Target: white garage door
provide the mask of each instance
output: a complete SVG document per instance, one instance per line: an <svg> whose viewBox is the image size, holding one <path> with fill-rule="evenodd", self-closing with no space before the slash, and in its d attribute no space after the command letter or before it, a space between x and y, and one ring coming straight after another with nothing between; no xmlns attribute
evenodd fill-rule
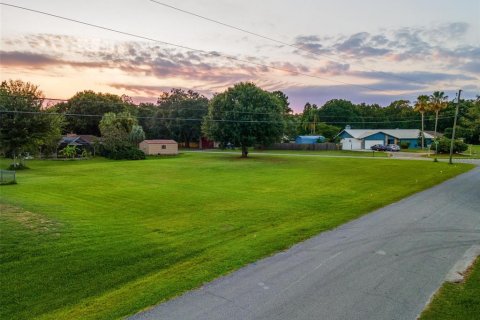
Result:
<svg viewBox="0 0 480 320"><path fill-rule="evenodd" d="M342 150L360 150L361 148L361 140L356 139L352 138L341 139L342 146Z"/></svg>
<svg viewBox="0 0 480 320"><path fill-rule="evenodd" d="M382 140L365 140L365 149L369 149L368 150L372 147L371 146L378 144L384 145L384 141Z"/></svg>

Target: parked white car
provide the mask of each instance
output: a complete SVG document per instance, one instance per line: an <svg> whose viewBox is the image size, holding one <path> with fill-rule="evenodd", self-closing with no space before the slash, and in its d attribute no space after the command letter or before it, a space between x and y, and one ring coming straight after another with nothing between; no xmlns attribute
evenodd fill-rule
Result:
<svg viewBox="0 0 480 320"><path fill-rule="evenodd" d="M396 152L400 151L400 146L399 146L395 144L389 144L386 146L386 150L389 151Z"/></svg>

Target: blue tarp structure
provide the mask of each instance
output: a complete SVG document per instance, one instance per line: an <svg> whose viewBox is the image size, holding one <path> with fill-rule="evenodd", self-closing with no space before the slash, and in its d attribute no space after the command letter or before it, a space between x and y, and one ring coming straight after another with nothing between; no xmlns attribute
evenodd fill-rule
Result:
<svg viewBox="0 0 480 320"><path fill-rule="evenodd" d="M309 136L298 136L295 141L295 143L300 144L311 144L325 141L325 137L324 137L320 135L313 135Z"/></svg>

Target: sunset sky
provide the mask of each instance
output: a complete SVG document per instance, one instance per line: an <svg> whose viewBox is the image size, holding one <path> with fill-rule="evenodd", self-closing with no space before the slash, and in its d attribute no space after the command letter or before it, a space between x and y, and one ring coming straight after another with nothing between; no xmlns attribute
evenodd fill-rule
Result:
<svg viewBox="0 0 480 320"><path fill-rule="evenodd" d="M442 89L453 99L458 88L464 90L464 97L471 98L480 93L480 0L419 0L387 1L383 0L347 1L298 0L294 1L210 0L158 1L311 51L310 53L222 26L147 0L5 0L4 2L190 48L186 49L108 31L2 5L1 9L1 53L0 80L19 79L37 84L48 98L69 98L78 91L89 89L132 96L136 101L155 101L160 93L173 87L197 90L208 97L240 81L252 81L267 90L282 90L289 96L292 106L299 112L307 101L320 105L332 98L348 99L356 103L364 102L385 105L396 99L414 100L420 94ZM262 65L299 72L303 75L268 68ZM243 61L227 59L227 55Z"/></svg>

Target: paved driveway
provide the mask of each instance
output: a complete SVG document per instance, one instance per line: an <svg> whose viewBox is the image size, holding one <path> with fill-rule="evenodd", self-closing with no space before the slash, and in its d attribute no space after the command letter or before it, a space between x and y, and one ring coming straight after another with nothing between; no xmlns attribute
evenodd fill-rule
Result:
<svg viewBox="0 0 480 320"><path fill-rule="evenodd" d="M468 248L475 244L480 244L480 166L471 171L423 192L416 194L328 232L323 233L288 250L250 265L180 297L159 305L146 312L135 315L131 319L315 319L414 319L421 312L432 293L440 286L449 270Z"/></svg>

